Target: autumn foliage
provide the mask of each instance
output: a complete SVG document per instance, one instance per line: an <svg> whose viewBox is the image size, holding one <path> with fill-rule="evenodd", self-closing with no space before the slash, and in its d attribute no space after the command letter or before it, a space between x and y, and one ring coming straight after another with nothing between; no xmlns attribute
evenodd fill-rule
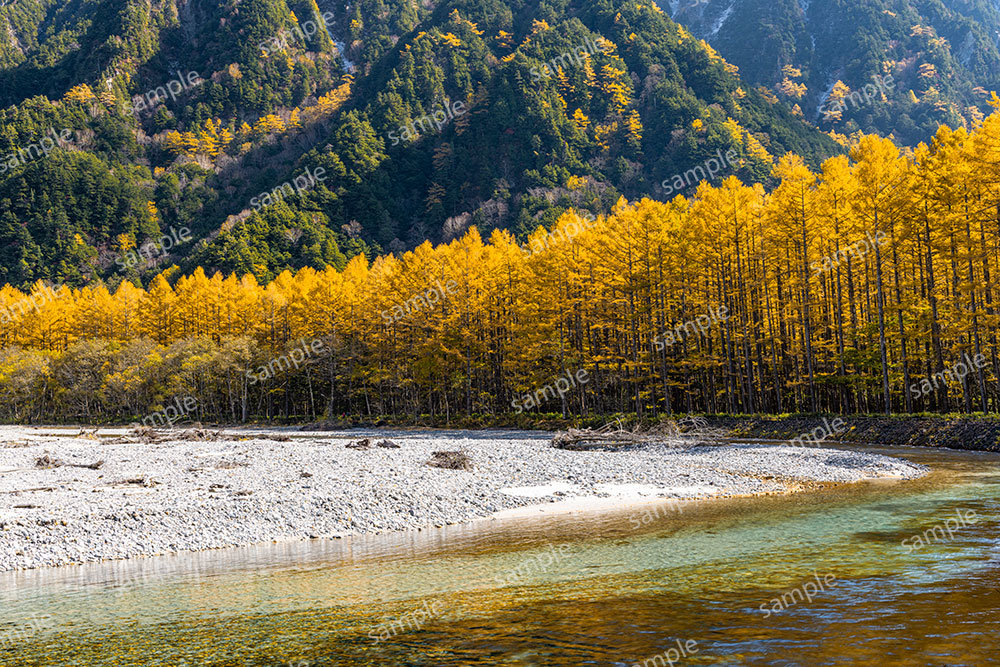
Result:
<svg viewBox="0 0 1000 667"><path fill-rule="evenodd" d="M540 227L524 244L500 229L485 242L475 228L450 243L374 260L356 256L343 271L304 269L261 286L252 276L207 276L202 270L172 281L162 274L145 289L126 282L111 293L104 285L72 289L35 285L35 299L7 286L0 293L0 390L7 419L131 419L180 394L198 397L199 417L238 421L256 416L509 413L512 400L563 373L587 368L591 380L539 410L579 413L698 411L724 412L998 410L997 293L991 282L1000 272L1000 115L995 114L972 132L942 128L931 144L904 155L888 139L864 136L846 156L831 158L817 174L788 154L775 167L780 183L771 193L731 177L716 188L703 183L692 200L620 202L611 215L593 221L567 212L550 231ZM245 373L307 340L317 339L329 353L311 363L252 386ZM985 355L987 367L924 396L907 389L965 356ZM383 316L434 285L451 285L434 303L397 318ZM678 326L724 307L729 316L705 330ZM664 331L694 332L664 346Z"/></svg>

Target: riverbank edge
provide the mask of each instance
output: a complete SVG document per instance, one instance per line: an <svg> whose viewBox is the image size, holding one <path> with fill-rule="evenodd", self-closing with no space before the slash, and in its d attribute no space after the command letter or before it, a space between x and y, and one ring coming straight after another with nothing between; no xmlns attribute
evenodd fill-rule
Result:
<svg viewBox="0 0 1000 667"><path fill-rule="evenodd" d="M968 415L843 415L829 414L739 415L700 415L712 429L724 429L730 441L789 441L801 437L806 445L814 444L806 437L822 428L826 434L820 441L827 444L845 443L858 445L939 447L967 451L1000 452L1000 416ZM240 424L218 423L177 423L174 428L184 429L193 425L224 429L277 430L309 432L344 431L353 429L460 430L510 429L514 430L552 432L569 428L598 427L618 423L627 429L639 424L645 427L656 425L667 418L637 420L634 414L620 414L564 418L556 414L523 415L484 415L459 416L448 419L424 415L417 417L344 417L313 422L290 420L258 421ZM77 423L70 425L46 424L24 426L63 428L128 428L127 424L91 425L84 427ZM831 425L839 418L845 426L831 433ZM686 416L678 413L670 418L677 419Z"/></svg>
<svg viewBox="0 0 1000 667"><path fill-rule="evenodd" d="M957 415L865 415L853 416L805 414L801 415L700 415L711 428L723 429L732 441L745 440L789 441L802 436L807 445L812 443L805 437L822 428L827 435L821 441L827 444L844 443L877 446L907 446L938 447L971 451L1000 452L1000 417ZM514 428L528 430L554 431L572 427L598 427L618 421L628 428L639 423L633 414L564 419L555 415L513 419L509 417L490 418L481 416L453 419L446 423L432 419L408 420L369 420L348 418L309 424L301 427L303 431L337 430L368 427L427 428ZM844 426L831 432L831 423L840 418ZM659 422L643 419L642 425L648 426Z"/></svg>
<svg viewBox="0 0 1000 667"><path fill-rule="evenodd" d="M539 439L498 432L460 446L481 464L471 472L441 469L426 464L432 453L455 445L461 435L442 431L411 439L389 431L397 448L352 449L348 433L289 439L287 430L268 434L232 433L235 437L192 441L180 430L177 439L154 444L102 441L98 433L18 433L8 428L11 446L1 450L3 472L19 473L6 479L0 522L0 572L309 539L372 535L489 520L516 520L561 513L617 512L637 504L674 506L678 503L795 493L863 481L917 479L926 469L876 452L855 455L821 449L775 448L778 464L760 447L719 446L692 451L577 452L548 447ZM63 465L31 466L40 455ZM554 479L574 489L552 489ZM100 456L101 465L89 465Z"/></svg>
<svg viewBox="0 0 1000 667"><path fill-rule="evenodd" d="M1000 452L1000 419L966 417L884 416L841 417L829 416L769 417L739 417L711 416L706 419L713 427L726 429L733 439L766 440L790 440L829 426L834 419L842 419L845 429L832 433L824 440L824 444L844 443L874 446L906 446L935 447L971 451Z"/></svg>

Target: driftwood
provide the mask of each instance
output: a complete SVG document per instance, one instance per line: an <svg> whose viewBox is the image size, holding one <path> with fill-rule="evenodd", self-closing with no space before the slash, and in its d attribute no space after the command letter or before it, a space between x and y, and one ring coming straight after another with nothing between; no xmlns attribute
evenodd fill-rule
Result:
<svg viewBox="0 0 1000 667"><path fill-rule="evenodd" d="M248 467L252 464L247 461L223 461L213 464L211 467L215 469L236 469L241 468Z"/></svg>
<svg viewBox="0 0 1000 667"><path fill-rule="evenodd" d="M165 442L204 442L227 441L244 441L250 439L255 439L282 442L291 442L291 437L284 434L249 434L227 433L222 431L203 428L199 426L182 430L166 429L157 429L146 426L135 426L127 434L116 439L103 441L102 444L157 444Z"/></svg>
<svg viewBox="0 0 1000 667"><path fill-rule="evenodd" d="M161 485L161 483L147 476L148 477L144 477L127 479L111 483L110 486L121 486L130 485L139 486L147 488L151 488L155 486Z"/></svg>
<svg viewBox="0 0 1000 667"><path fill-rule="evenodd" d="M146 426L138 426L133 428L125 435L113 440L107 440L102 444L155 444L172 441L215 441L238 440L242 438L220 432L201 428L194 428L182 430L164 429L157 429Z"/></svg>
<svg viewBox="0 0 1000 667"><path fill-rule="evenodd" d="M364 438L359 440L350 442L345 446L348 448L363 450L367 450L374 446L374 447L390 449L397 449L401 447L393 441L388 439L384 439L373 442L370 438Z"/></svg>
<svg viewBox="0 0 1000 667"><path fill-rule="evenodd" d="M446 469L459 470L471 470L473 466L471 458L465 452L459 451L437 451L432 453L432 458L427 463L427 465Z"/></svg>
<svg viewBox="0 0 1000 667"><path fill-rule="evenodd" d="M696 417L688 417L677 421L669 420L649 429L634 428L630 430L623 427L620 420L597 429L570 429L556 433L551 442L552 447L570 450L617 450L633 447L650 446L671 447L676 448L718 443L726 438L727 434L725 430L711 428L704 419Z"/></svg>
<svg viewBox="0 0 1000 667"><path fill-rule="evenodd" d="M91 464L80 464L67 462L60 459L52 458L46 451L42 456L37 458L35 462L35 467L42 469L51 469L61 467L72 467L96 470L100 469L104 463L103 459Z"/></svg>

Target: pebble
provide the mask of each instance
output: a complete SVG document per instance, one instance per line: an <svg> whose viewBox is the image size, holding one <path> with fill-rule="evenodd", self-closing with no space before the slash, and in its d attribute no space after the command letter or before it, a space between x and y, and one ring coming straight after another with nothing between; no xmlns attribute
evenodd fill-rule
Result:
<svg viewBox="0 0 1000 667"><path fill-rule="evenodd" d="M703 446L685 449L654 447L618 452L580 452L551 448L548 435L511 431L365 431L362 436L391 439L399 448L347 449L360 433L307 433L282 443L267 439L267 431L229 431L246 437L237 441L197 442L170 441L155 445L117 444L102 432L105 441L73 437L72 432L4 426L0 428L0 571L4 571L289 540L317 539L448 525L488 517L501 510L570 498L576 493L599 495L596 485L642 483L689 490L662 494L679 498L705 497L696 487L714 487L716 496L781 493L792 483L805 481L847 483L882 477L917 478L928 469L896 458L861 452L766 445ZM473 470L452 470L425 465L435 450L462 450L472 458ZM532 498L500 493L502 488L544 485L570 481L579 490ZM72 464L105 459L99 471L68 467L37 469L34 461L45 453ZM126 483L137 478L157 482L148 486ZM29 446L6 447L1 443L17 441ZM309 485L302 484L304 470L309 470Z"/></svg>

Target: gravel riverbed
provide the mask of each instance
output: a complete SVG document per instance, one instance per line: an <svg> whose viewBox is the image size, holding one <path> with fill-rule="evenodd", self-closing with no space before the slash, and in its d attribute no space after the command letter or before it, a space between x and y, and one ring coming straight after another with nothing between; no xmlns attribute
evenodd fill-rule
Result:
<svg viewBox="0 0 1000 667"><path fill-rule="evenodd" d="M927 468L894 458L860 452L767 445L702 446L683 449L649 448L619 452L580 452L550 448L548 434L494 431L395 431L335 433L232 430L223 432L232 439L202 441L165 440L153 443L127 442L124 429L103 429L95 434L69 429L0 426L0 571L219 548L281 540L340 537L351 534L395 531L462 522L537 503L596 497L627 502L660 498L690 499L789 492L818 482L847 483L879 478L913 479L925 474ZM428 467L433 451L465 451L475 467L468 471ZM362 437L390 438L399 448L351 449L345 445Z"/></svg>

